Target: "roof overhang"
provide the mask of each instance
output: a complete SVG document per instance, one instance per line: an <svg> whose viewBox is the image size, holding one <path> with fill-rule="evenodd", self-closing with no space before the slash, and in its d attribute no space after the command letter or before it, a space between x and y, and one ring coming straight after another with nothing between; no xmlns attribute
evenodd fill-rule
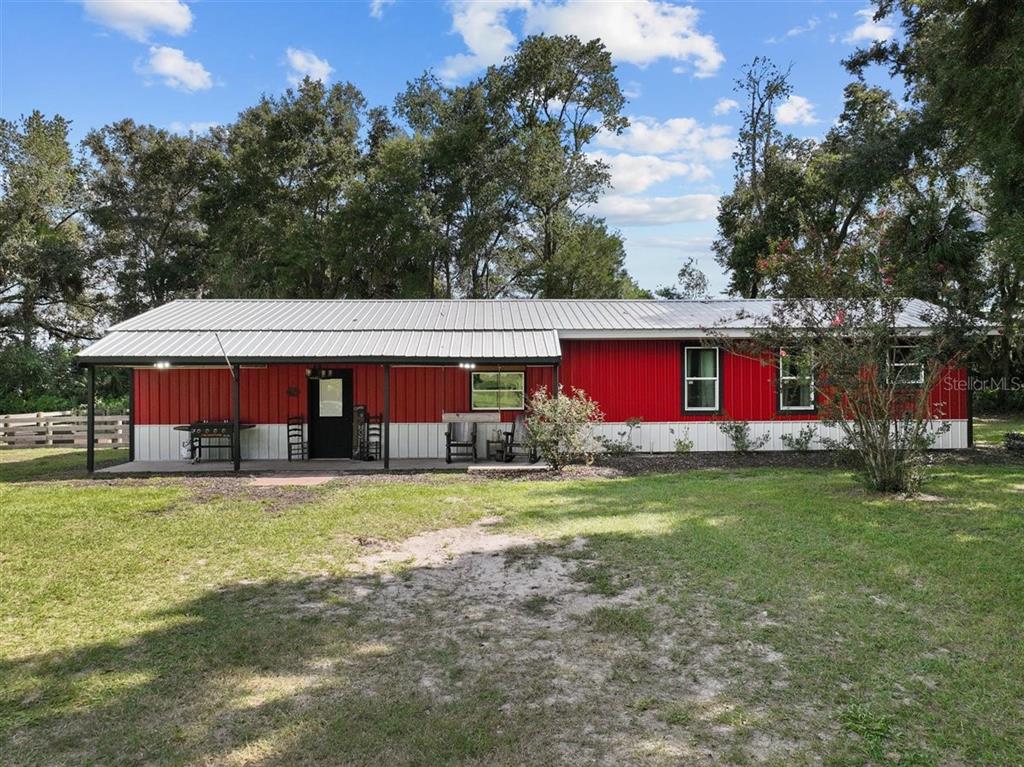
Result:
<svg viewBox="0 0 1024 767"><path fill-rule="evenodd" d="M277 363L322 364L345 362L352 363L412 365L455 365L465 362L480 364L553 364L562 359L558 333L552 330L483 331L191 331L176 330L144 331L115 330L75 356L79 365L110 365L145 366L165 362L175 365L224 365L226 360L241 365Z"/></svg>
<svg viewBox="0 0 1024 767"><path fill-rule="evenodd" d="M742 338L752 336L752 330L738 328L732 329L682 328L680 329L648 330L567 330L559 331L558 335L561 340L656 340L660 339L669 340L677 339L682 340L729 337Z"/></svg>
<svg viewBox="0 0 1024 767"><path fill-rule="evenodd" d="M746 338L753 338L764 332L764 328L724 328L688 328L665 330L621 330L617 331L599 330L573 330L559 331L558 335L561 340L599 340L604 339L613 340L676 340ZM916 327L894 328L901 335L927 335L931 332L929 328Z"/></svg>
<svg viewBox="0 0 1024 767"><path fill-rule="evenodd" d="M91 366L106 367L144 368L167 362L171 368L191 368L225 367L228 361L243 368L264 367L269 364L335 365L352 364L389 364L394 366L427 367L455 367L471 361L475 366L533 366L560 364L561 358L533 358L525 360L520 358L499 359L463 358L352 357L335 357L313 358L309 357L293 358L247 358L229 357L227 362L223 356L217 358L189 357L173 357L165 355L154 357L99 357L77 358L76 365L80 368Z"/></svg>

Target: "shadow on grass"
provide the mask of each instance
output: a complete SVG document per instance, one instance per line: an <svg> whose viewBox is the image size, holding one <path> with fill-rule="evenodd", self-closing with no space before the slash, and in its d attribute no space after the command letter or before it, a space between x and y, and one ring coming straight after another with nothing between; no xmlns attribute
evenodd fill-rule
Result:
<svg viewBox="0 0 1024 767"><path fill-rule="evenodd" d="M358 607L339 604L330 609L304 609L312 594L351 590L352 581L298 580L227 586L153 619L168 624L122 644L104 643L61 654L39 656L0 664L3 682L2 718L17 723L0 741L0 760L4 764L244 763L261 764L436 764L498 753L511 740L502 694L480 678L449 700L440 700L422 687L413 658L420 649L415 635L378 638L362 622L370 617Z"/></svg>
<svg viewBox="0 0 1024 767"><path fill-rule="evenodd" d="M619 602L572 579L571 561L542 546L533 562L521 552L462 555L435 567L412 568L382 582L377 576L303 578L232 584L145 619L156 626L123 643L106 642L71 650L0 662L0 720L9 723L0 736L0 764L115 764L388 765L595 763L611 752L619 763L643 763L661 753L693 753L703 763L708 753L752 748L755 729L714 733L721 712L747 711L751 692L764 699L781 670L743 645L722 653L711 633L715 621L681 616L648 600ZM662 706L684 706L694 714L685 727L665 727ZM471 580L490 577L496 566L503 572L483 590ZM541 585L535 592L516 585L515 576ZM791 721L797 709L778 703Z"/></svg>
<svg viewBox="0 0 1024 767"><path fill-rule="evenodd" d="M69 449L36 448L0 451L0 483L6 483L51 480L84 479L88 477L86 470L86 454L84 449ZM95 464L97 469L128 462L128 449L96 449Z"/></svg>

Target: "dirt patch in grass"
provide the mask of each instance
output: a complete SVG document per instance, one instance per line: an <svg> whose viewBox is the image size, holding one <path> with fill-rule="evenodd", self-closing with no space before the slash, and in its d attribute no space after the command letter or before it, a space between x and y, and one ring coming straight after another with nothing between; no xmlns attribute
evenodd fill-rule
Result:
<svg viewBox="0 0 1024 767"><path fill-rule="evenodd" d="M786 657L769 646L751 641L725 646L713 610L698 597L683 616L668 608L655 590L627 583L610 586L603 563L593 558L585 538L552 543L504 528L501 517L488 517L467 526L425 532L391 546L370 541L369 550L352 567L352 578L315 590L295 608L305 615L359 615L365 643L389 657L389 673L441 706L467 701L472 692L486 685L499 699L504 718L545 722L530 738L533 759L564 764L707 764L785 761L791 756L820 746L820 728L806 724L806 741L783 735L758 701L787 683ZM799 731L799 724L789 721L785 732ZM367 694L375 695L372 680L365 680Z"/></svg>

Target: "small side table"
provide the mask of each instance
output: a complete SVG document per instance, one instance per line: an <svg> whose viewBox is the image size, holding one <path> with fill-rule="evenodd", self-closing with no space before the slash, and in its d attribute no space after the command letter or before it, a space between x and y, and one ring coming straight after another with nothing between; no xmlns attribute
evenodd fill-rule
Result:
<svg viewBox="0 0 1024 767"><path fill-rule="evenodd" d="M497 460L503 451L504 439L490 439L486 440L486 456L487 460Z"/></svg>

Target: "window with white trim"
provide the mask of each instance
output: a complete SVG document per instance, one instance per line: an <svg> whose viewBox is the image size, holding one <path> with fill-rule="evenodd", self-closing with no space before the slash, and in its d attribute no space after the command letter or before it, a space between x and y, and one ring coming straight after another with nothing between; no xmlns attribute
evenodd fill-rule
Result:
<svg viewBox="0 0 1024 767"><path fill-rule="evenodd" d="M888 370L888 382L893 383L898 383L911 386L924 384L925 370L923 361L918 357L917 347L913 345L894 345L889 349Z"/></svg>
<svg viewBox="0 0 1024 767"><path fill-rule="evenodd" d="M473 371L471 375L471 409L476 410L523 410L525 406L525 373L521 371Z"/></svg>
<svg viewBox="0 0 1024 767"><path fill-rule="evenodd" d="M717 347L684 347L684 411L717 411L719 407L720 378L719 361L719 351Z"/></svg>
<svg viewBox="0 0 1024 767"><path fill-rule="evenodd" d="M811 411L815 408L814 393L813 364L809 355L802 354L780 349L779 354L779 410L784 411Z"/></svg>

